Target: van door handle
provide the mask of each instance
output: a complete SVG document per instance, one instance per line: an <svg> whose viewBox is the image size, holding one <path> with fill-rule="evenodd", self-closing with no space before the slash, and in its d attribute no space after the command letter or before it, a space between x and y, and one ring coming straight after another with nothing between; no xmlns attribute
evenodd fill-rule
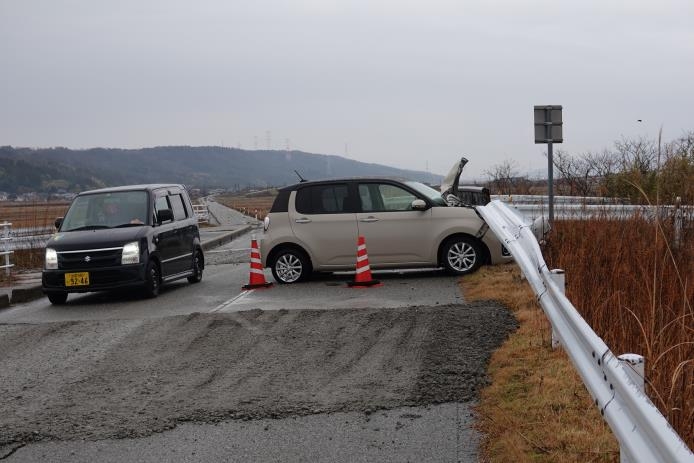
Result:
<svg viewBox="0 0 694 463"><path fill-rule="evenodd" d="M360 222L374 222L379 221L379 219L375 217L371 216L368 217L360 219Z"/></svg>
<svg viewBox="0 0 694 463"><path fill-rule="evenodd" d="M296 223L310 223L311 221L311 219L307 218L300 218L295 220Z"/></svg>

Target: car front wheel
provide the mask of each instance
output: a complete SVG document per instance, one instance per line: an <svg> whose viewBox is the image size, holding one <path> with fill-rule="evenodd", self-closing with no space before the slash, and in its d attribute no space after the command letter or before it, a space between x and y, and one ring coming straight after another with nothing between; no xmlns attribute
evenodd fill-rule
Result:
<svg viewBox="0 0 694 463"><path fill-rule="evenodd" d="M442 248L442 262L447 271L452 274L459 275L469 274L477 270L482 263L482 255L479 244L473 239L468 237L461 236L451 238L445 242Z"/></svg>
<svg viewBox="0 0 694 463"><path fill-rule="evenodd" d="M273 276L278 283L285 284L290 284L307 279L311 272L311 266L309 260L303 252L290 248L286 248L281 250L276 254L271 267Z"/></svg>
<svg viewBox="0 0 694 463"><path fill-rule="evenodd" d="M68 293L64 292L49 292L48 291L47 296L52 305L62 305L66 303L68 297Z"/></svg>
<svg viewBox="0 0 694 463"><path fill-rule="evenodd" d="M153 298L158 297L161 283L161 276L159 266L157 262L150 260L147 265L146 269L146 273L145 277L146 279L144 288L145 296L149 298Z"/></svg>

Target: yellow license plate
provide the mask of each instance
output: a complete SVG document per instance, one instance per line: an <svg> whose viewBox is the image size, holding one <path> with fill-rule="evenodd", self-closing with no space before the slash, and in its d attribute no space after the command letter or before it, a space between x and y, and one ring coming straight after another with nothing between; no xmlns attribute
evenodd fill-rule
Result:
<svg viewBox="0 0 694 463"><path fill-rule="evenodd" d="M89 272L77 272L75 273L67 273L64 275L65 279L65 286L69 287L72 286L85 286L89 285Z"/></svg>

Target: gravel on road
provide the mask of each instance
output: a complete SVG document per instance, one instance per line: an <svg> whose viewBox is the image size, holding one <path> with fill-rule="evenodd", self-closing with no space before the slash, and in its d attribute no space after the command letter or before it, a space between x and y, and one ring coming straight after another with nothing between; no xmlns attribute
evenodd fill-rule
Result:
<svg viewBox="0 0 694 463"><path fill-rule="evenodd" d="M92 440L145 436L175 427L177 423L278 418L337 412L372 412L383 409L473 400L487 380L485 371L489 356L516 326L515 318L501 305L488 303L383 309L289 310L204 314L196 313L153 320L120 320L0 325L0 458L22 445L43 440Z"/></svg>

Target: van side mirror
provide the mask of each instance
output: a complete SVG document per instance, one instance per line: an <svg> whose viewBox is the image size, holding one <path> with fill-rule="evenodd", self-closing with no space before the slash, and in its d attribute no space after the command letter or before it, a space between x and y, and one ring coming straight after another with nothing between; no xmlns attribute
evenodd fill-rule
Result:
<svg viewBox="0 0 694 463"><path fill-rule="evenodd" d="M160 224L167 221L173 221L173 213L171 209L162 209L157 212L157 223Z"/></svg>
<svg viewBox="0 0 694 463"><path fill-rule="evenodd" d="M56 229L59 229L62 224L63 220L63 217L59 217L55 219L54 225Z"/></svg>
<svg viewBox="0 0 694 463"><path fill-rule="evenodd" d="M414 210L423 211L428 209L427 205L425 201L421 199L415 199L411 204L411 208Z"/></svg>

